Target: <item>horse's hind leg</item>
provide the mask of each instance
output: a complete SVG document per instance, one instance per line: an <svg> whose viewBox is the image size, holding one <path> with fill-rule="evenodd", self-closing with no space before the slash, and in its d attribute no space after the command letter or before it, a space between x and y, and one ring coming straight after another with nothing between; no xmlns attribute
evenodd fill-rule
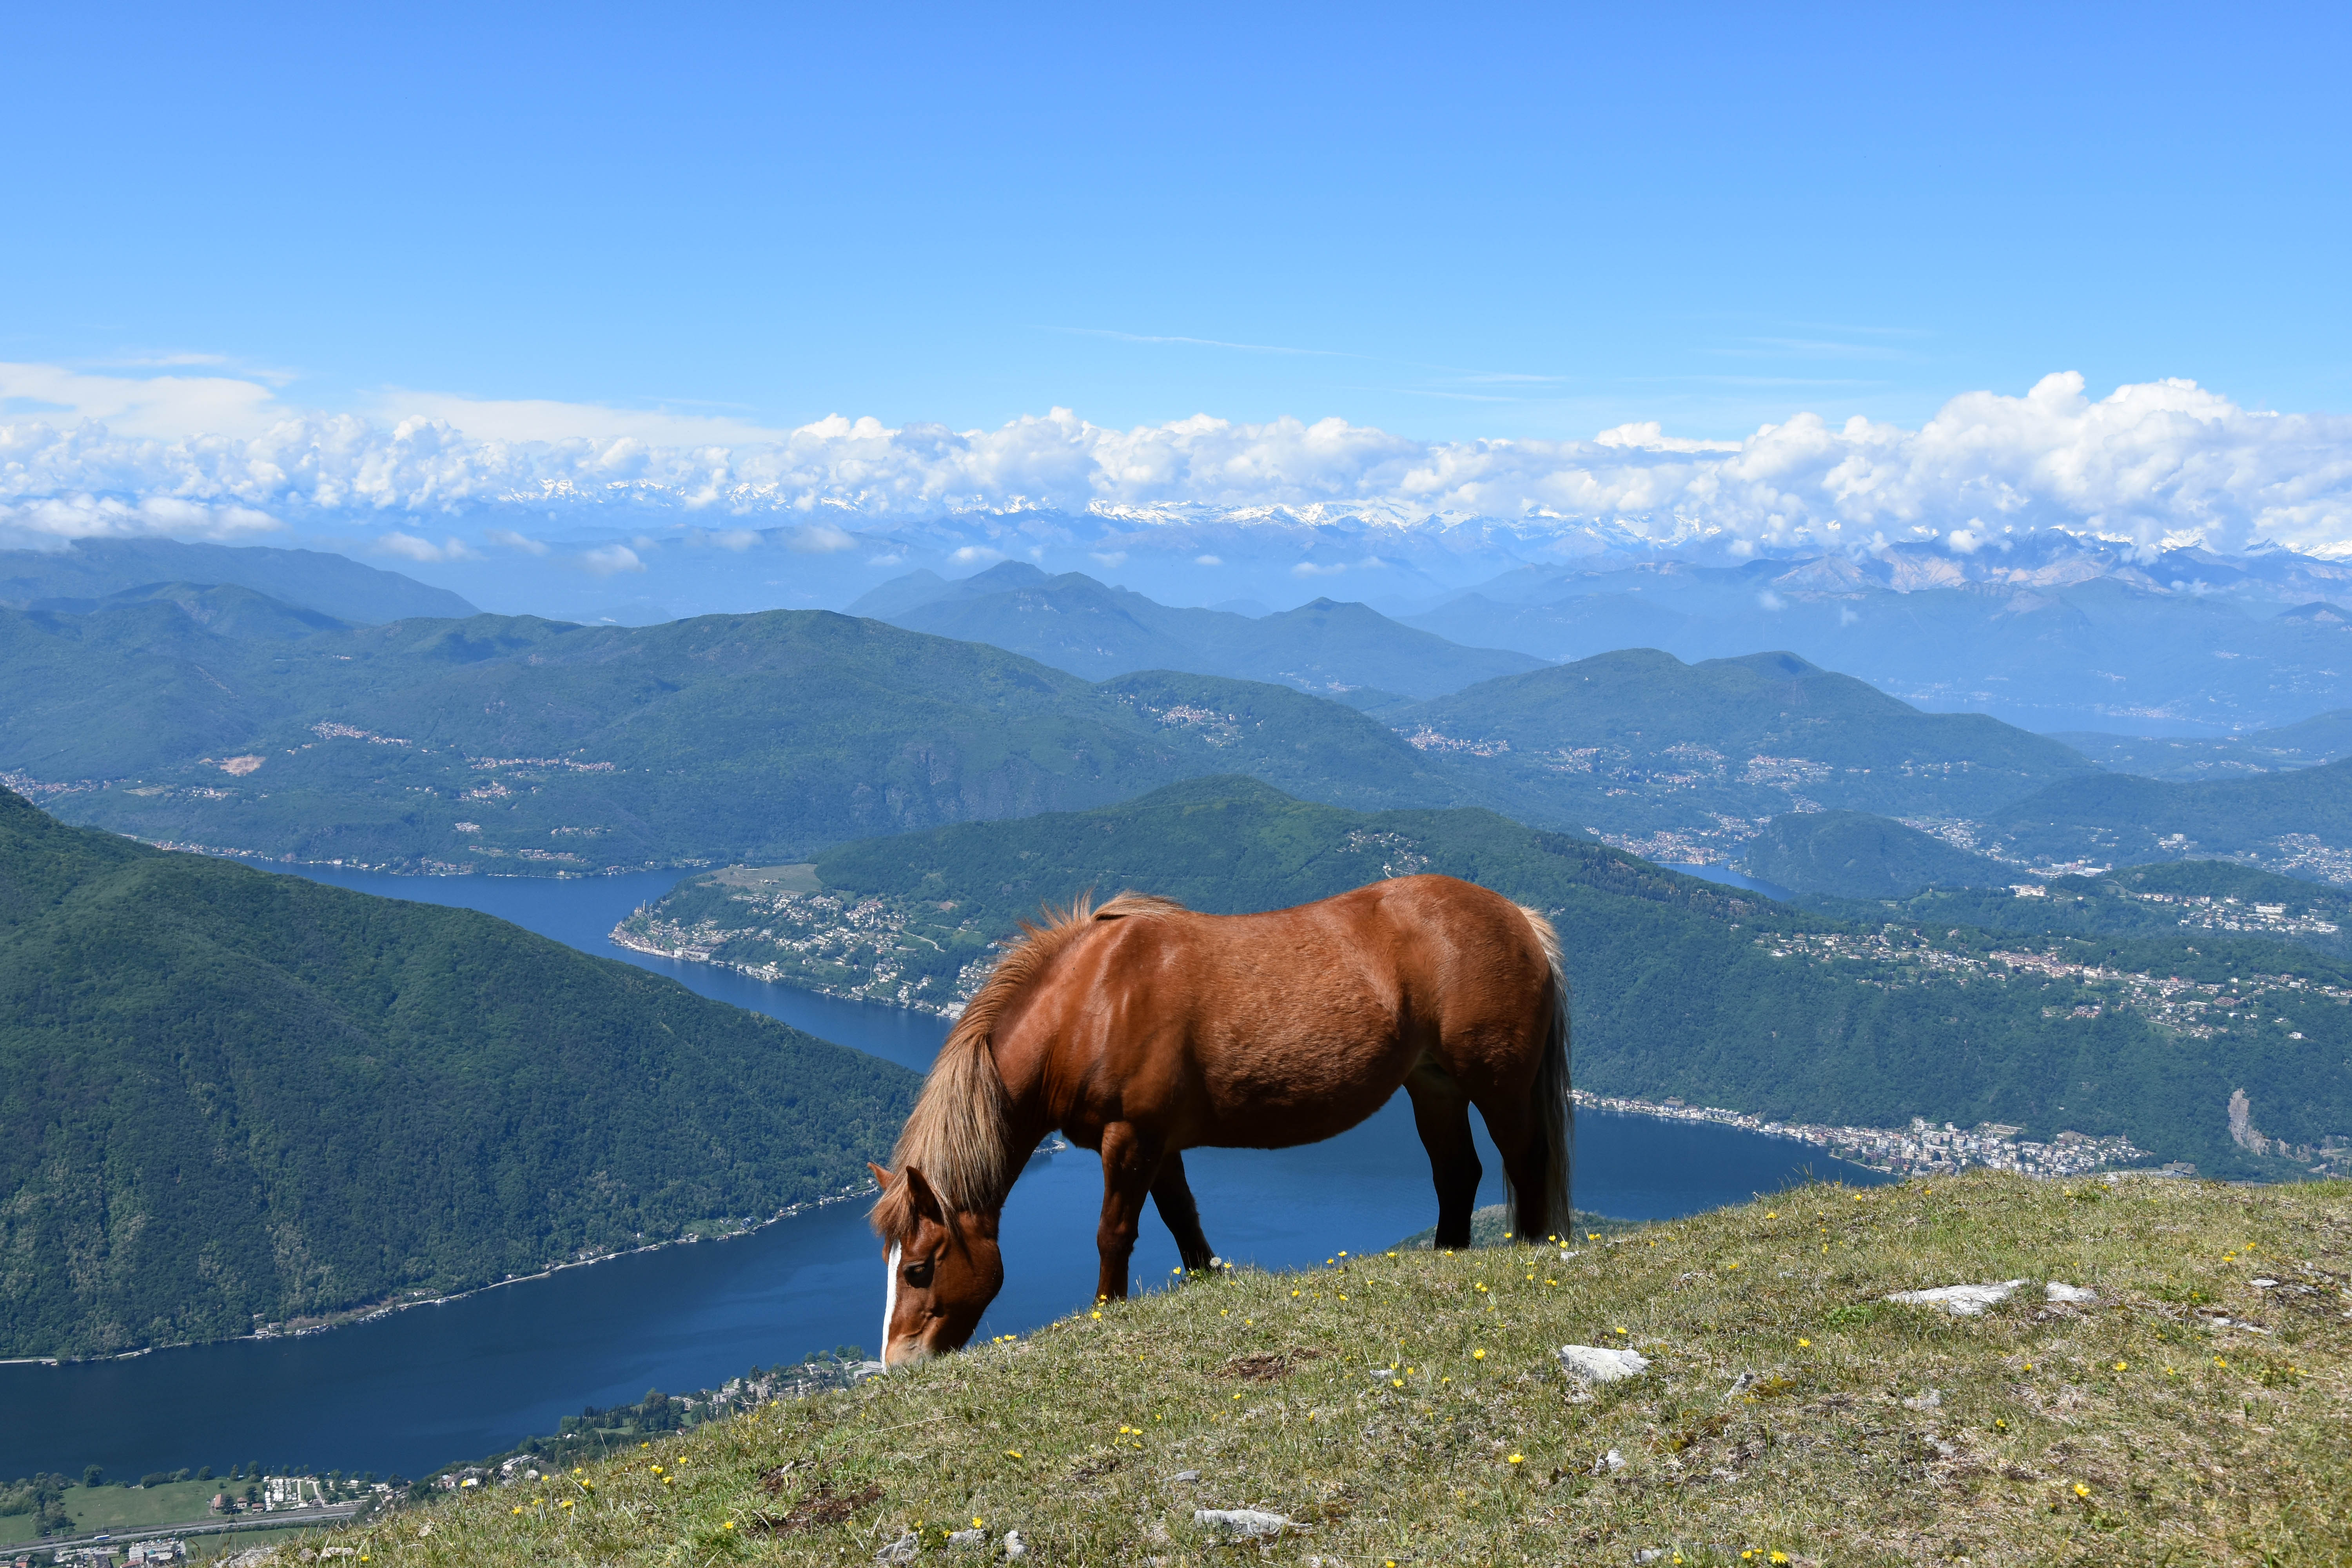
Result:
<svg viewBox="0 0 2352 1568"><path fill-rule="evenodd" d="M1570 1226L1570 1215L1549 1214L1550 1185L1543 1142L1534 1113L1524 1104L1506 1100L1496 1104L1480 1103L1479 1110L1504 1162L1504 1173L1510 1188L1514 1240L1532 1242Z"/></svg>
<svg viewBox="0 0 2352 1568"><path fill-rule="evenodd" d="M1188 1272L1210 1268L1213 1255L1202 1228L1193 1194L1190 1190L1180 1152L1165 1155L1150 1190L1153 1202L1178 1245L1182 1266Z"/></svg>
<svg viewBox="0 0 2352 1568"><path fill-rule="evenodd" d="M1482 1172L1472 1136L1468 1099L1411 1080L1407 1086L1412 1104L1416 1127L1431 1160L1440 1209L1434 1244L1439 1248L1466 1248L1471 1243L1471 1220Z"/></svg>

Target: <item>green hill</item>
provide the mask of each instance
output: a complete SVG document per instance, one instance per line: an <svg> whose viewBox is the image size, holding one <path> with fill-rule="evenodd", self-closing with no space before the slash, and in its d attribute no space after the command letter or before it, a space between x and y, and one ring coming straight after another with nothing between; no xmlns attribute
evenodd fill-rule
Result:
<svg viewBox="0 0 2352 1568"><path fill-rule="evenodd" d="M1983 1176L1859 1191L1823 1185L1570 1247L1360 1256L1291 1275L1239 1271L1068 1317L1033 1335L634 1446L552 1484L484 1487L373 1521L340 1538L362 1557L432 1568L668 1560L779 1564L1001 1560L1012 1531L1038 1563L1209 1563L1254 1558L1200 1514L1250 1508L1277 1520L1259 1550L1278 1563L1696 1565L2189 1563L2318 1568L2352 1559L2352 1325L2343 1317L2352 1209L2345 1184L2249 1191L2197 1183L2070 1184ZM1973 1318L1886 1300L1900 1291L2014 1280L2007 1299ZM1566 1344L1635 1352L1637 1373L1592 1386L1563 1375ZM2081 1305L2051 1302L2047 1285L2093 1291Z"/></svg>
<svg viewBox="0 0 2352 1568"><path fill-rule="evenodd" d="M2242 856L2274 869L2302 869L2341 882L2352 878L2352 757L2325 764L2228 781L2178 783L2109 773L2065 780L1985 815L1985 827L2001 851L2014 858L2061 865L2084 860L2131 865L2162 859Z"/></svg>
<svg viewBox="0 0 2352 1568"><path fill-rule="evenodd" d="M1139 674L1098 687L1003 651L817 611L707 617L647 627L590 626L495 616L320 629L303 636L234 636L198 616L215 606L183 596L119 602L82 615L0 611L0 773L65 816L158 842L413 869L588 870L695 859L794 858L866 834L1116 801L1186 775L1255 771L1291 790L1354 805L1455 803L1468 789L1370 718L1289 689L1213 677Z"/></svg>
<svg viewBox="0 0 2352 1568"><path fill-rule="evenodd" d="M1751 875L1794 892L1853 899L1903 897L1929 887L2003 887L2020 873L1985 857L1971 854L1890 818L1851 810L1790 814L1774 818L1748 843L1745 858Z"/></svg>
<svg viewBox="0 0 2352 1568"><path fill-rule="evenodd" d="M1801 902L1818 912L1868 921L1883 921L1890 915L1927 927L1959 924L1997 931L2075 938L2176 938L2189 943L2261 940L2314 949L2338 962L2352 960L2352 891L2234 863L2190 860L2125 868L2095 876L2065 876L2040 884L2021 876L2021 883L2043 887L2042 897L2021 896L2010 887L1941 888L1895 900L1808 897Z"/></svg>
<svg viewBox="0 0 2352 1568"><path fill-rule="evenodd" d="M959 583L945 583L926 573L880 586L851 607L908 628L1001 647L1093 680L1139 669L1175 669L1273 682L1332 694L1369 688L1423 699L1494 678L1540 668L1543 661L1525 654L1465 646L1389 619L1363 605L1322 599L1289 611L1254 617L1219 610L1173 607L1075 572L1050 577L1026 563L1007 563Z"/></svg>
<svg viewBox="0 0 2352 1568"><path fill-rule="evenodd" d="M62 825L0 791L0 1356L80 1354L246 1334L257 1326L465 1289L702 1228L725 1228L844 1190L890 1142L910 1101L913 1075L471 911L383 900Z"/></svg>
<svg viewBox="0 0 2352 1568"><path fill-rule="evenodd" d="M2063 745L1977 714L1927 714L1861 681L1780 652L1686 663L1654 649L1629 649L1480 684L1411 709L1384 710L1383 717L1426 752L1455 760L1496 804L1542 826L1592 827L1612 836L1657 835L1642 851L1664 861L1704 857L1704 847L1737 851L1757 820L1811 808L1958 816L1981 815L2059 780L2095 771L2091 763Z"/></svg>
<svg viewBox="0 0 2352 1568"><path fill-rule="evenodd" d="M1135 886L1215 912L1283 907L1423 869L1464 877L1548 910L1559 928L1574 991L1578 1084L1599 1093L1682 1099L1777 1118L1885 1127L1922 1115L1936 1122L2017 1124L2044 1142L2063 1130L2129 1135L2141 1148L2211 1171L2293 1175L2317 1160L2330 1138L2352 1142L2352 972L2321 954L2225 932L2050 939L2012 962L2017 939L1947 923L1891 925L1883 908L1851 925L1666 871L1587 838L1537 831L1481 809L1360 813L1297 801L1250 779L1193 780L1113 807L922 832L845 845L792 873L730 871L697 878L623 924L626 940L814 989L945 1010L983 973L992 946L1043 902ZM2251 1098L2261 1148L2232 1140L2228 1104L2241 1089Z"/></svg>

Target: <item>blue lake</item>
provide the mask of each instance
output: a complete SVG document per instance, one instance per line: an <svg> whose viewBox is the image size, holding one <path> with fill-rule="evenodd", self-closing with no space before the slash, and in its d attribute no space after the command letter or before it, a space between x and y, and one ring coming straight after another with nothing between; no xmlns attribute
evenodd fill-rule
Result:
<svg viewBox="0 0 2352 1568"><path fill-rule="evenodd" d="M739 1238L635 1254L301 1339L231 1342L64 1366L0 1365L0 1478L101 1464L113 1477L208 1464L409 1473L502 1449L583 1408L635 1400L653 1386L676 1391L715 1385L743 1370L851 1343L874 1351L879 1326L882 1266L859 1205L836 1205ZM1185 1158L1211 1241L1226 1258L1272 1268L1318 1263L1338 1251L1381 1248L1434 1222L1429 1171L1402 1097L1361 1126L1326 1143L1284 1152L1194 1151ZM833 999L614 948L606 936L618 919L676 884L677 871L580 879L414 878L306 867L302 875L377 894L480 909L586 951L670 974L699 994L769 1014L818 1036L920 1069L948 1027L940 1018ZM1630 1218L1664 1218L1744 1200L1814 1176L1869 1184L1885 1179L1795 1142L1726 1129L1590 1112L1578 1116L1575 1201L1581 1209ZM1093 1289L1100 1165L1087 1151L1070 1151L1033 1164L1015 1189L1003 1225L1008 1282L980 1333L1031 1330L1085 1303ZM1152 1217L1134 1265L1142 1286L1167 1280L1177 1261L1172 1240ZM1496 1158L1481 1137L1487 1203L1501 1199Z"/></svg>

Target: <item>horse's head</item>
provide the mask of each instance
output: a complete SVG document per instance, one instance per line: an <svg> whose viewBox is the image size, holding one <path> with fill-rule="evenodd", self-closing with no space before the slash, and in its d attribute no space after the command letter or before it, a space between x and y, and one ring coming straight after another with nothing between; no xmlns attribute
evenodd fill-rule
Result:
<svg viewBox="0 0 2352 1568"><path fill-rule="evenodd" d="M963 1347L1003 1283L996 1213L962 1213L948 1208L919 1169L909 1164L895 1173L871 1166L884 1191L875 1215L887 1248L887 1276L881 1361L893 1368Z"/></svg>

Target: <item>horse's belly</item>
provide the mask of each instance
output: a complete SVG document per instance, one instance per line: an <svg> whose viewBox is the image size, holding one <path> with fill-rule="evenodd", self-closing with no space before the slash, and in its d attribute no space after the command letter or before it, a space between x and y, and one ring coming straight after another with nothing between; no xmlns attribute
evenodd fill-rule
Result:
<svg viewBox="0 0 2352 1568"><path fill-rule="evenodd" d="M1211 1113L1199 1141L1219 1146L1279 1148L1318 1142L1349 1130L1378 1111L1402 1083L1418 1052L1391 1032L1385 1039L1361 1040L1348 1048L1267 1048L1259 1060L1231 1060L1203 1073Z"/></svg>

